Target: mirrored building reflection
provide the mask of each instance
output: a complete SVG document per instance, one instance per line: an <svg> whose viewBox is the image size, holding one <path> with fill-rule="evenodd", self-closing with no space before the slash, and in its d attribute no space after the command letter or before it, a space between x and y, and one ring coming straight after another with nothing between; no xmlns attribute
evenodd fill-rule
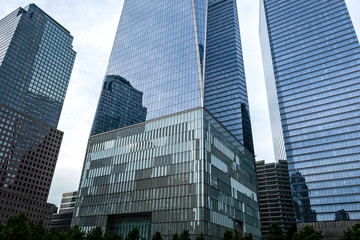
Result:
<svg viewBox="0 0 360 240"><path fill-rule="evenodd" d="M337 211L335 215L335 221L347 221L351 220L350 217L350 216L344 209L340 209L342 210Z"/></svg>
<svg viewBox="0 0 360 240"><path fill-rule="evenodd" d="M315 222L316 220L316 211L311 209L310 196L310 192L305 180L305 177L301 175L302 174L298 171L294 172L296 173L291 174L290 179L291 186L292 192L292 196L294 203L295 212L297 221L304 222Z"/></svg>
<svg viewBox="0 0 360 240"><path fill-rule="evenodd" d="M71 47L73 38L68 31L33 3L23 8L19 8L0 20L0 207L0 222L5 222L10 216L24 211L33 223L43 218L45 226L49 228L51 215L53 211L53 205L46 203L62 139L63 133L57 129L58 123L76 54Z"/></svg>
<svg viewBox="0 0 360 240"><path fill-rule="evenodd" d="M94 135L137 123L144 122L146 118L147 109L142 104L143 93L133 88L128 81L120 76L114 75L108 75L105 79L103 86L91 132L91 135Z"/></svg>

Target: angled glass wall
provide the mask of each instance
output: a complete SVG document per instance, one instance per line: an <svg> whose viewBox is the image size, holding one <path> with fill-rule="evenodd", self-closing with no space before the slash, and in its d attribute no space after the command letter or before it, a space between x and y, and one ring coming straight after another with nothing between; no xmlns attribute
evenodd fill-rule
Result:
<svg viewBox="0 0 360 240"><path fill-rule="evenodd" d="M198 57L194 28L195 21L192 1L178 1L170 2L162 0L158 1L130 0L124 3L123 9L107 70L105 75L118 75L126 79L137 90L143 92L143 106L147 108L146 120L152 119L193 108L201 107L199 80Z"/></svg>
<svg viewBox="0 0 360 240"><path fill-rule="evenodd" d="M236 137L252 152L254 152L249 112L248 111L248 102L244 68L240 35L236 0L221 1L217 0L212 0L208 2L207 25L206 58L205 75L205 97L204 106Z"/></svg>
<svg viewBox="0 0 360 240"><path fill-rule="evenodd" d="M160 117L199 107L205 107L236 137L252 152L254 152L249 112L237 11L236 0L221 1L195 0L178 2L139 0L126 0L123 9L107 70L91 133L92 135ZM146 118L140 117L134 122L134 115L129 115L119 110L128 108L127 101L123 101L122 94L112 93L111 102L107 96L109 91L106 86L109 76L119 76L127 81L133 88L142 93L142 107L146 109ZM114 102L119 103L115 110Z"/></svg>

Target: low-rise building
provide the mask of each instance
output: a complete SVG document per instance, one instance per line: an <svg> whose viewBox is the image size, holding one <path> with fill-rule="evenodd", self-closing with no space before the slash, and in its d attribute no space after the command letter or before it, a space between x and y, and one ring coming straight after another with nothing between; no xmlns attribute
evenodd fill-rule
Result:
<svg viewBox="0 0 360 240"><path fill-rule="evenodd" d="M52 215L51 223L51 227L54 228L61 230L67 230L70 228L74 210L77 195L77 191L71 191L73 192L69 192L63 193L59 212Z"/></svg>
<svg viewBox="0 0 360 240"><path fill-rule="evenodd" d="M286 233L294 228L295 228L296 222L294 208L287 165L286 160L280 160L275 163L265 163L265 161L256 161L256 168L259 193L259 202L263 237L265 238L269 230L270 225L273 221L279 224Z"/></svg>

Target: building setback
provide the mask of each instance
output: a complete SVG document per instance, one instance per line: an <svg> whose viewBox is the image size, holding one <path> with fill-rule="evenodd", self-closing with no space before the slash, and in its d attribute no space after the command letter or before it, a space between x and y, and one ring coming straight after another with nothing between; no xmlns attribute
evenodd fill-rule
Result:
<svg viewBox="0 0 360 240"><path fill-rule="evenodd" d="M0 222L4 222L11 216L20 212L25 212L31 221L35 222L42 218L46 226L49 227L52 210L52 205L47 203L47 199L63 134L57 127L76 53L72 49L71 43L73 38L70 33L34 4L31 4L24 8L19 8L7 16L0 20L0 204Z"/></svg>
<svg viewBox="0 0 360 240"><path fill-rule="evenodd" d="M265 161L256 161L256 169L259 193L259 202L261 219L262 233L264 239L268 233L272 221L278 223L285 233L295 230L296 226L294 207L290 185L287 162L284 160L280 160L275 163L265 163Z"/></svg>
<svg viewBox="0 0 360 240"><path fill-rule="evenodd" d="M276 159L287 159L295 207L296 218L299 223L335 220L339 218L339 211L345 212L346 220L360 220L360 117L360 46L344 0L316 1L289 1L261 0L260 33L261 37L265 75L276 155Z"/></svg>
<svg viewBox="0 0 360 240"><path fill-rule="evenodd" d="M226 229L236 229L241 233L252 233L255 239L260 239L260 219L258 207L255 165L249 113L236 4L235 0L224 1L214 0L173 1L125 0L123 9L105 78L88 145L79 190L79 195L72 224L77 224L87 231L98 225L107 231L115 231L125 236L132 227L137 226L142 236L148 239L158 230L166 238L187 229L193 237L203 231L207 239L220 239Z"/></svg>

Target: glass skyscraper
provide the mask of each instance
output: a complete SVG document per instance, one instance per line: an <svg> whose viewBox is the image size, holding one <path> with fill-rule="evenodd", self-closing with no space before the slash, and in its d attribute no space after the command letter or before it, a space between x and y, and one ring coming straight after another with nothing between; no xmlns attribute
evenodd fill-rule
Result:
<svg viewBox="0 0 360 240"><path fill-rule="evenodd" d="M187 3L179 2L166 3L162 1L148 3L143 1L125 1L121 17L109 62L100 98L91 133L95 134L140 122L199 107L204 106L235 136L253 153L253 146L245 78L237 13L236 1L202 0L194 0ZM110 75L128 81L134 92L138 91L143 96L132 100L115 100L116 98L123 99L123 94L116 91L110 93L112 99L116 101L121 102L123 106L109 105L109 99L108 80ZM129 108L128 101L137 102L135 109L140 112L145 112L140 108L146 108L146 118L140 113L137 119L133 114L132 120L116 121L108 121L109 112L124 117L122 111L118 108ZM105 108L103 103L108 103ZM141 5L146 4L146 8Z"/></svg>
<svg viewBox="0 0 360 240"><path fill-rule="evenodd" d="M0 20L0 202L0 222L6 221L8 217L20 212L26 212L32 222L43 218L46 226L49 226L52 212L51 205L46 203L52 179L63 134L57 127L76 53L72 49L72 37L69 32L34 4L31 4L24 8L19 8Z"/></svg>
<svg viewBox="0 0 360 240"><path fill-rule="evenodd" d="M262 45L265 75L267 87L275 149L277 159L287 159L295 206L297 222L307 222L340 220L339 211L348 218L342 220L360 220L360 103L360 46L344 0L303 0L292 1L262 0L261 4L260 31Z"/></svg>
<svg viewBox="0 0 360 240"><path fill-rule="evenodd" d="M148 238L158 230L167 238L186 229L193 236L203 232L207 239L221 239L226 228L235 229L241 233L252 233L256 240L261 237L257 193L256 174L250 121L236 4L235 0L150 1L146 0L126 0L124 6L110 58L87 149L79 190L78 200L74 214L73 224L78 224L87 231L98 225L109 231L115 231L125 236L132 227L138 227L143 238Z"/></svg>

